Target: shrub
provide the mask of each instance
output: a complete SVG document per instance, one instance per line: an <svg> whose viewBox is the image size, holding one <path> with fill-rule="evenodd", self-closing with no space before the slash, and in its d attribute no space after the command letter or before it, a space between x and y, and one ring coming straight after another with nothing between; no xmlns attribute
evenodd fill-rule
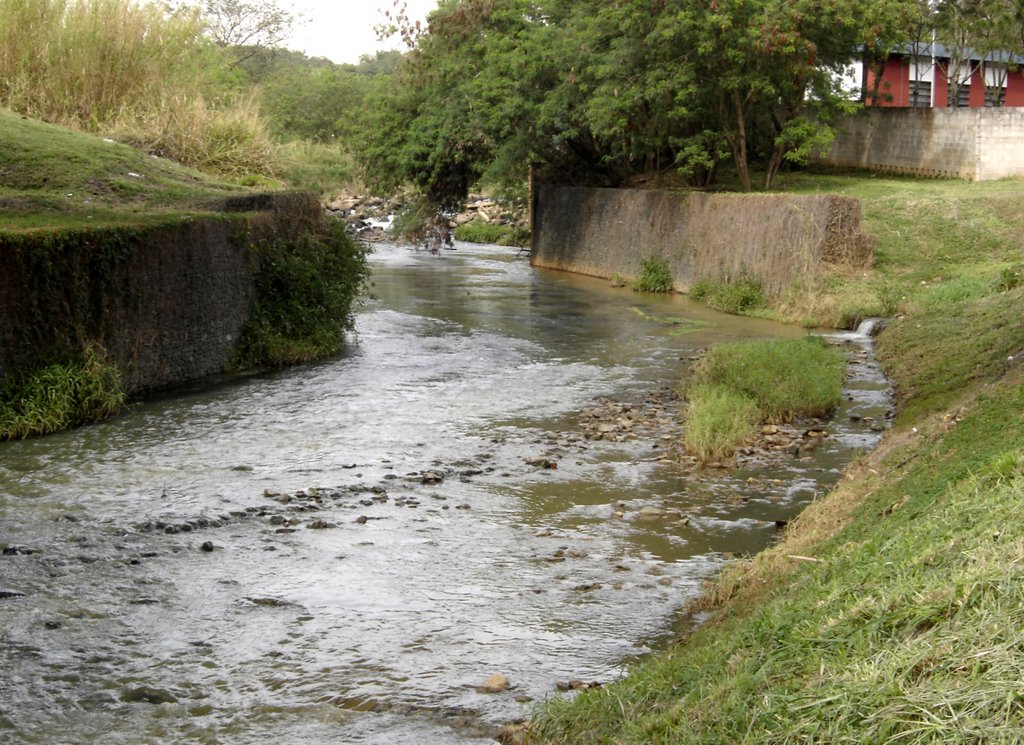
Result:
<svg viewBox="0 0 1024 745"><path fill-rule="evenodd" d="M634 282L633 287L634 291L665 293L673 290L673 278L666 262L655 259L647 259L642 262L640 273Z"/></svg>
<svg viewBox="0 0 1024 745"><path fill-rule="evenodd" d="M764 307L767 303L761 283L753 277L744 277L737 280L722 279L718 280L701 280L694 284L688 293L691 298L723 312L741 314Z"/></svg>
<svg viewBox="0 0 1024 745"><path fill-rule="evenodd" d="M739 446L753 435L760 417L757 405L750 397L721 386L704 384L696 386L690 394L684 425L684 439L687 451L702 461L715 460L730 456Z"/></svg>
<svg viewBox="0 0 1024 745"><path fill-rule="evenodd" d="M720 344L711 348L697 372L699 382L721 386L748 396L756 402L763 419L771 421L784 421L803 416L820 416L831 412L841 400L845 360L840 352L818 337L811 336L798 339L778 340L758 340Z"/></svg>
<svg viewBox="0 0 1024 745"><path fill-rule="evenodd" d="M276 242L260 248L260 265L255 279L256 293L252 314L244 329L232 367L239 370L260 367L276 367L308 361L334 353L341 348L345 331L351 328L353 321L352 309L364 286L368 273L365 249L348 236L341 222L331 222L319 234L310 233L293 242Z"/></svg>
<svg viewBox="0 0 1024 745"><path fill-rule="evenodd" d="M214 108L201 98L180 93L166 97L157 108L108 125L106 129L119 140L194 168L227 176L237 176L249 173L270 173L274 162L274 147L254 99L239 99L224 108Z"/></svg>
<svg viewBox="0 0 1024 745"><path fill-rule="evenodd" d="M49 365L10 380L0 390L0 440L20 439L62 430L79 424L104 418L116 412L123 406L125 399L120 370L106 362L106 353L98 344L89 344L79 357L64 363Z"/></svg>
<svg viewBox="0 0 1024 745"><path fill-rule="evenodd" d="M425 248L432 253L438 253L442 248L451 247L453 242L453 232L449 226L449 218L422 198L414 198L395 214L390 229L392 234Z"/></svg>
<svg viewBox="0 0 1024 745"><path fill-rule="evenodd" d="M155 110L168 93L196 90L203 77L204 54L210 45L204 37L204 27L197 11L189 7L173 13L161 5L123 0L0 0L0 101L12 109L49 122L92 130L141 110Z"/></svg>

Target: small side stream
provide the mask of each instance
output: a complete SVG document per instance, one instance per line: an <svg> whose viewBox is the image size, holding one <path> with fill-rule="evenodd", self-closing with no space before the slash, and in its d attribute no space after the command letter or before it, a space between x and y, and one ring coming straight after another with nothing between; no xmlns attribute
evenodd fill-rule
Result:
<svg viewBox="0 0 1024 745"><path fill-rule="evenodd" d="M799 335L799 329L718 314L677 297L638 295L593 279L533 270L506 249L462 245L440 258L380 245L373 257L376 298L361 310L350 349L334 360L152 399L107 422L35 441L0 443L0 738L10 743L486 743L496 725L522 716L569 679L606 682L619 676L630 660L668 641L678 610L731 555L759 551L811 498L829 488L852 458L875 445L891 403L866 334L837 336L853 353L846 399L816 449L747 460L736 470L684 473L672 457L678 415L670 396L692 358L717 340ZM638 413L634 437L587 439L590 410ZM508 691L485 694L478 687L495 672L508 677Z"/></svg>

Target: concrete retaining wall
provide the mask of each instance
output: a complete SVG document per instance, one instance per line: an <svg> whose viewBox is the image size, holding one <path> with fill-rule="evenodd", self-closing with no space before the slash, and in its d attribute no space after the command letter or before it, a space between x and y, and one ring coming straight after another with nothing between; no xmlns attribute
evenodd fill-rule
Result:
<svg viewBox="0 0 1024 745"><path fill-rule="evenodd" d="M533 232L532 263L537 266L603 277L621 276L628 281L636 277L644 260L657 259L668 262L677 290L685 291L698 280L750 276L758 278L769 295L778 296L797 281L815 278L826 262L862 266L872 260L871 244L860 228L860 203L855 199L833 196L743 195L535 185L533 200Z"/></svg>
<svg viewBox="0 0 1024 745"><path fill-rule="evenodd" d="M833 165L933 177L948 177L972 180L988 180L1024 175L1024 108L871 108L846 121L823 162Z"/></svg>
<svg viewBox="0 0 1024 745"><path fill-rule="evenodd" d="M251 309L260 242L296 236L321 220L322 211L314 196L302 194L251 195L227 201L224 215L178 219L174 223L140 227L117 227L71 232L0 236L0 380L12 371L50 362L66 350L93 341L100 342L123 373L127 389L134 393L181 384L222 372L231 357Z"/></svg>

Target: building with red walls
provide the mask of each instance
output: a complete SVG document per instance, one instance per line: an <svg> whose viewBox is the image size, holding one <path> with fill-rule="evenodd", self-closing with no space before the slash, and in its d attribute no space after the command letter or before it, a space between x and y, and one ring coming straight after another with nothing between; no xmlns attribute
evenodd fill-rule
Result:
<svg viewBox="0 0 1024 745"><path fill-rule="evenodd" d="M1024 106L1024 60L1011 55L992 55L985 59L970 59L957 63L946 48L938 44L928 44L913 52L892 55L880 65L860 65L868 106L891 107L965 107L975 108L999 106L1012 107ZM949 86L950 76L959 78L962 82L957 86ZM949 101L954 87L956 88L956 102Z"/></svg>

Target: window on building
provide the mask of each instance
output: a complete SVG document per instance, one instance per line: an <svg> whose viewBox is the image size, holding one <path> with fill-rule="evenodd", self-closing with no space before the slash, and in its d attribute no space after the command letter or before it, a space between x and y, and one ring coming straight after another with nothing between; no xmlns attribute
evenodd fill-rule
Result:
<svg viewBox="0 0 1024 745"><path fill-rule="evenodd" d="M985 107L1001 107L1005 104L1006 86L1002 87L986 86L985 101Z"/></svg>
<svg viewBox="0 0 1024 745"><path fill-rule="evenodd" d="M951 106L962 107L969 107L970 83L962 83L955 91L951 84L949 88L949 100ZM955 96L955 101L953 100Z"/></svg>
<svg viewBox="0 0 1024 745"><path fill-rule="evenodd" d="M910 80L909 103L911 107L930 107L932 104L931 91L931 82L922 80Z"/></svg>

